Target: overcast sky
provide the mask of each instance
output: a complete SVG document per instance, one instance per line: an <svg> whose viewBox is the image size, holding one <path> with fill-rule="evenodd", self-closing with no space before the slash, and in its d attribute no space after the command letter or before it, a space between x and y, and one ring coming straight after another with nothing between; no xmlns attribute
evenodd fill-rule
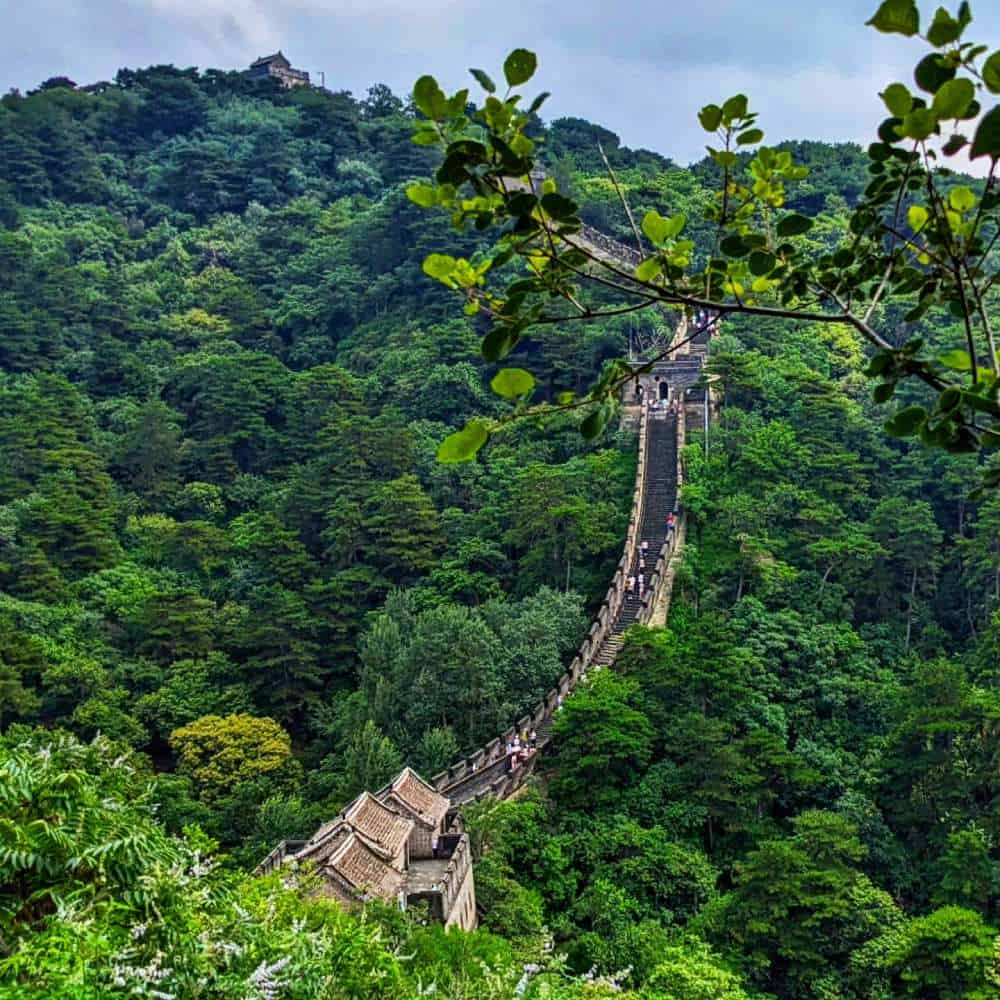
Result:
<svg viewBox="0 0 1000 1000"><path fill-rule="evenodd" d="M911 82L910 70L923 52L923 42L879 34L864 26L878 0L448 0L29 0L0 0L0 89L29 89L48 77L65 74L81 84L112 78L119 67L167 63L183 66L242 68L254 58L281 48L296 67L326 74L326 85L362 96L370 84L380 81L405 94L420 74L431 71L447 87L465 86L467 66L481 66L498 79L504 54L518 45L536 50L541 61L536 88L553 91L544 116L578 115L613 129L628 146L652 148L684 164L702 156L704 140L694 116L700 105L741 92L748 93L769 141L798 138L868 142L884 111L876 93L895 79ZM968 36L995 47L1000 43L1000 3L973 0L974 22ZM925 19L934 5L923 2Z"/></svg>

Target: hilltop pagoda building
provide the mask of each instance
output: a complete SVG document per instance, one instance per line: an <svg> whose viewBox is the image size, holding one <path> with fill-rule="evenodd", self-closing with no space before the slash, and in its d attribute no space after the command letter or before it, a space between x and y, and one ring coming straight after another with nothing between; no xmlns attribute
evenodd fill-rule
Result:
<svg viewBox="0 0 1000 1000"><path fill-rule="evenodd" d="M256 59L246 72L246 76L251 79L258 80L272 78L278 80L283 87L287 89L299 86L310 86L310 77L308 71L299 70L292 67L290 62L280 50L273 54Z"/></svg>

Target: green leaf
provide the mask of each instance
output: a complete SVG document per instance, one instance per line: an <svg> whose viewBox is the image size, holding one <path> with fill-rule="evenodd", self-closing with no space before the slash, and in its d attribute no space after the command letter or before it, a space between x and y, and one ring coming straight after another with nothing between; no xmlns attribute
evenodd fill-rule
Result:
<svg viewBox="0 0 1000 1000"><path fill-rule="evenodd" d="M519 156L526 156L532 152L535 146L534 141L522 133L518 133L510 141L510 148Z"/></svg>
<svg viewBox="0 0 1000 1000"><path fill-rule="evenodd" d="M881 351L873 356L863 373L869 376L876 376L881 374L888 370L892 364L894 359L892 353L887 351Z"/></svg>
<svg viewBox="0 0 1000 1000"><path fill-rule="evenodd" d="M433 186L420 183L415 183L407 186L406 193L409 200L422 207L429 208L437 204L437 190Z"/></svg>
<svg viewBox="0 0 1000 1000"><path fill-rule="evenodd" d="M710 104L703 107L698 114L698 119L703 128L708 132L715 132L720 126L722 119L722 110L718 105Z"/></svg>
<svg viewBox="0 0 1000 1000"><path fill-rule="evenodd" d="M684 228L687 222L686 215L682 213L679 213L670 217L666 234L667 239L672 239L679 235Z"/></svg>
<svg viewBox="0 0 1000 1000"><path fill-rule="evenodd" d="M660 273L662 269L662 265L660 261L657 257L648 257L639 264L636 269L636 276L640 281L649 282L655 279Z"/></svg>
<svg viewBox="0 0 1000 1000"><path fill-rule="evenodd" d="M887 402L894 394L896 387L896 382L885 382L876 386L872 392L873 400L876 404L881 404Z"/></svg>
<svg viewBox="0 0 1000 1000"><path fill-rule="evenodd" d="M950 387L942 392L939 397L937 407L938 411L942 413L948 413L955 409L961 403L962 397L962 392L960 388L956 387Z"/></svg>
<svg viewBox="0 0 1000 1000"><path fill-rule="evenodd" d="M537 68L537 58L534 53L520 47L510 53L504 63L503 69L507 83L512 87L525 83L533 76Z"/></svg>
<svg viewBox="0 0 1000 1000"><path fill-rule="evenodd" d="M970 154L970 158L974 159L985 155L995 160L1000 158L1000 105L996 105L982 118L977 129Z"/></svg>
<svg viewBox="0 0 1000 1000"><path fill-rule="evenodd" d="M744 118L746 116L748 108L748 99L746 95L742 94L737 94L725 101L722 108L722 115L725 120L731 121Z"/></svg>
<svg viewBox="0 0 1000 1000"><path fill-rule="evenodd" d="M539 202L536 196L527 192L519 192L509 197L507 204L507 210L513 216L530 216Z"/></svg>
<svg viewBox="0 0 1000 1000"><path fill-rule="evenodd" d="M643 218L642 230L654 245L662 245L666 240L675 238L683 229L687 221L685 214L678 214L667 219L654 210L650 210Z"/></svg>
<svg viewBox="0 0 1000 1000"><path fill-rule="evenodd" d="M762 130L754 128L743 132L738 135L736 140L739 145L749 145L761 142L764 138L764 134Z"/></svg>
<svg viewBox="0 0 1000 1000"><path fill-rule="evenodd" d="M783 237L793 236L803 234L812 228L813 222L806 217L796 213L784 217L777 225L776 230L777 235Z"/></svg>
<svg viewBox="0 0 1000 1000"><path fill-rule="evenodd" d="M963 395L963 400L965 404L980 412L987 413L994 417L1000 417L1000 404L988 398L984 397L972 392L965 392Z"/></svg>
<svg viewBox="0 0 1000 1000"><path fill-rule="evenodd" d="M953 156L968 144L968 140L965 136L958 134L953 134L942 147L942 152L947 156Z"/></svg>
<svg viewBox="0 0 1000 1000"><path fill-rule="evenodd" d="M910 406L898 411L886 422L885 429L888 434L895 437L908 437L914 435L927 418L927 411L921 406Z"/></svg>
<svg viewBox="0 0 1000 1000"><path fill-rule="evenodd" d="M898 33L907 36L913 36L919 32L919 12L914 0L885 0L878 9L874 16L866 23L882 33Z"/></svg>
<svg viewBox="0 0 1000 1000"><path fill-rule="evenodd" d="M495 375L490 384L493 391L498 395L507 399L516 399L526 395L532 391L536 384L536 378L529 372L520 368L508 368L502 370Z"/></svg>
<svg viewBox="0 0 1000 1000"><path fill-rule="evenodd" d="M552 95L546 91L539 94L531 103L528 109L528 114L533 114L538 111L547 99Z"/></svg>
<svg viewBox="0 0 1000 1000"><path fill-rule="evenodd" d="M898 118L905 115L911 110L913 103L913 98L906 86L897 82L889 85L880 95L890 113Z"/></svg>
<svg viewBox="0 0 1000 1000"><path fill-rule="evenodd" d="M753 251L749 257L748 264L751 274L759 277L769 274L774 268L777 259L770 253L759 249Z"/></svg>
<svg viewBox="0 0 1000 1000"><path fill-rule="evenodd" d="M655 210L649 210L644 217L641 226L643 232L655 246L663 243L667 237L668 225L668 221Z"/></svg>
<svg viewBox="0 0 1000 1000"><path fill-rule="evenodd" d="M948 192L948 201L950 206L956 211L962 213L968 212L976 206L977 202L975 193L969 188L965 186L957 186Z"/></svg>
<svg viewBox="0 0 1000 1000"><path fill-rule="evenodd" d="M728 256L733 257L741 257L747 255L750 249L739 235L730 235L721 241L720 246L721 251Z"/></svg>
<svg viewBox="0 0 1000 1000"><path fill-rule="evenodd" d="M422 127L418 126L415 131L411 141L415 144L422 145L435 145L439 140L438 133L432 128Z"/></svg>
<svg viewBox="0 0 1000 1000"><path fill-rule="evenodd" d="M933 133L937 125L937 117L929 108L917 108L906 115L897 127L898 135L919 141L927 138Z"/></svg>
<svg viewBox="0 0 1000 1000"><path fill-rule="evenodd" d="M578 205L570 199L556 192L551 192L543 196L541 200L541 206L550 217L557 220L567 219L575 216L578 210Z"/></svg>
<svg viewBox="0 0 1000 1000"><path fill-rule="evenodd" d="M443 117L447 108L447 99L434 77L429 75L424 75L419 78L414 86L413 95L414 103L421 112L429 118L436 120Z"/></svg>
<svg viewBox="0 0 1000 1000"><path fill-rule="evenodd" d="M486 92L492 94L497 90L495 84L489 75L484 71L480 69L470 68L469 72Z"/></svg>
<svg viewBox="0 0 1000 1000"><path fill-rule="evenodd" d="M605 408L602 406L591 413L583 420L580 426L580 433L587 440L592 440L599 436L606 426L607 420L607 414Z"/></svg>
<svg viewBox="0 0 1000 1000"><path fill-rule="evenodd" d="M935 93L941 85L954 77L956 73L955 68L946 64L940 55L936 53L931 53L924 57L916 66L914 72L914 79L920 89L928 93Z"/></svg>
<svg viewBox="0 0 1000 1000"><path fill-rule="evenodd" d="M936 93L932 105L932 109L939 119L947 119L962 118L975 96L975 89L971 80L964 78L957 78L944 83Z"/></svg>
<svg viewBox="0 0 1000 1000"><path fill-rule="evenodd" d="M984 84L990 92L995 94L1000 93L1000 49L990 55L983 65L981 72Z"/></svg>
<svg viewBox="0 0 1000 1000"><path fill-rule="evenodd" d="M936 12L932 23L927 31L927 40L936 47L943 47L955 41L962 35L963 25L952 17L946 9L939 7Z"/></svg>
<svg viewBox="0 0 1000 1000"><path fill-rule="evenodd" d="M463 429L448 436L441 443L437 452L437 462L444 464L452 464L472 460L488 439L489 433L486 422L480 419L476 419L469 422Z"/></svg>
<svg viewBox="0 0 1000 1000"><path fill-rule="evenodd" d="M422 267L424 273L428 276L444 283L451 282L457 263L455 258L448 255L433 253L425 258Z"/></svg>
<svg viewBox="0 0 1000 1000"><path fill-rule="evenodd" d="M719 167L724 169L734 166L737 161L737 157L734 152L725 150L709 150L711 158Z"/></svg>
<svg viewBox="0 0 1000 1000"><path fill-rule="evenodd" d="M896 129L901 123L901 119L897 118L893 116L884 120L880 125L878 129L878 136L885 144L895 144L900 142L900 136Z"/></svg>
<svg viewBox="0 0 1000 1000"><path fill-rule="evenodd" d="M446 103L446 112L447 116L454 117L462 114L467 106L469 93L468 88L464 88L453 95Z"/></svg>
<svg viewBox="0 0 1000 1000"><path fill-rule="evenodd" d="M967 351L960 349L954 349L938 356L939 363L951 369L959 371L970 371L972 367L971 357Z"/></svg>
<svg viewBox="0 0 1000 1000"><path fill-rule="evenodd" d="M508 355L517 343L517 337L507 326L497 326L483 337L480 350L485 360L492 362L498 362Z"/></svg>
<svg viewBox="0 0 1000 1000"><path fill-rule="evenodd" d="M927 222L929 217L929 213L925 207L918 205L913 205L908 209L907 216L907 220L910 227L914 232L919 232Z"/></svg>

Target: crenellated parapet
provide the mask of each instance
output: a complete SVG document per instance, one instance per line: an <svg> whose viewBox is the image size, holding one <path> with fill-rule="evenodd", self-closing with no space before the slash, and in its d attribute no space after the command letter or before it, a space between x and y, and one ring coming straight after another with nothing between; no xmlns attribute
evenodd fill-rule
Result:
<svg viewBox="0 0 1000 1000"><path fill-rule="evenodd" d="M505 797L518 787L533 770L537 753L548 741L552 720L564 701L597 662L620 619L628 588L628 578L637 561L641 542L647 475L649 467L648 444L651 415L645 409L640 416L638 435L638 457L632 507L622 554L600 607L571 664L553 688L533 709L484 746L433 777L432 784L455 804L485 797ZM515 761L507 748L533 730L537 735L535 752Z"/></svg>
<svg viewBox="0 0 1000 1000"><path fill-rule="evenodd" d="M678 501L681 478L680 449L684 434L685 406L664 404L638 406L638 459L631 515L621 557L601 605L570 666L550 692L527 713L489 743L433 777L432 784L456 806L486 797L505 798L519 788L536 767L537 755L549 741L554 718L569 695L590 672L612 664L623 641L624 633L632 624L663 624L668 600L663 591L672 581L671 567L684 536L684 517ZM533 731L538 737L527 753L510 753L511 746Z"/></svg>

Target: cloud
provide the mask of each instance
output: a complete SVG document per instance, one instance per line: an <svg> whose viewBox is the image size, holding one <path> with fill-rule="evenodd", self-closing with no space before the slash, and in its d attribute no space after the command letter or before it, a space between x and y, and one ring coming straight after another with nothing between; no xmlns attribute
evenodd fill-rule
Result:
<svg viewBox="0 0 1000 1000"><path fill-rule="evenodd" d="M325 72L328 87L362 93L374 82L384 82L404 94L420 74L433 71L450 88L467 85L466 67L479 65L497 75L505 53L520 44L537 50L541 66L536 86L554 92L546 110L550 117L577 114L619 132L625 144L656 149L682 163L701 156L704 142L694 116L701 104L741 91L749 94L769 138L814 138L868 142L884 111L876 93L894 79L907 79L923 43L879 34L864 26L877 0L816 0L808 7L799 0L667 0L511 0L501 5L492 0L36 0L11 6L4 16L8 51L0 64L0 87L30 88L49 76L66 74L81 83L112 77L119 67L169 62L184 66L240 68L257 56L280 48L302 69ZM972 37L995 45L1000 29L1000 10L978 0Z"/></svg>

